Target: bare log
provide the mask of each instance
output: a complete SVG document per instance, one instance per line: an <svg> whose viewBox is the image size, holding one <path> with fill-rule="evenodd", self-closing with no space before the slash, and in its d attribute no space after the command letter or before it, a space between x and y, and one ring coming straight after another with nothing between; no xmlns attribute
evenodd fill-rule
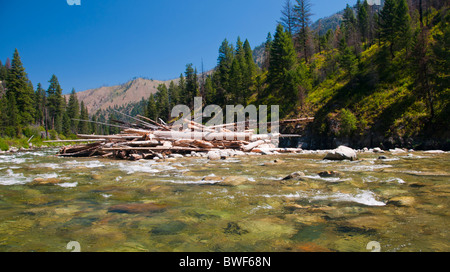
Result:
<svg viewBox="0 0 450 272"><path fill-rule="evenodd" d="M253 149L258 146L266 143L266 141L264 140L259 140L255 142L253 142L242 147L242 149L244 152L248 152L252 150Z"/></svg>
<svg viewBox="0 0 450 272"><path fill-rule="evenodd" d="M86 139L68 140L59 140L43 141L43 143L59 143L80 142L103 142L107 140L103 138L99 138L97 139Z"/></svg>

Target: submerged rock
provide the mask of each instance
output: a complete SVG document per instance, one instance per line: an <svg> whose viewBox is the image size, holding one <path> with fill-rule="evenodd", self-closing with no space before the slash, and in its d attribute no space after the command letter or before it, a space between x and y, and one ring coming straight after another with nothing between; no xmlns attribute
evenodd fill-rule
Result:
<svg viewBox="0 0 450 272"><path fill-rule="evenodd" d="M392 205L401 207L408 206L413 206L415 203L415 198L410 196L397 196L399 197L394 197L390 199L387 203L387 205Z"/></svg>
<svg viewBox="0 0 450 272"><path fill-rule="evenodd" d="M222 179L222 177L216 176L207 176L203 178L202 181L221 181Z"/></svg>
<svg viewBox="0 0 450 272"><path fill-rule="evenodd" d="M158 204L152 203L133 203L131 204L122 204L113 206L108 209L108 212L123 213L137 214L146 213L151 213L160 212L164 211L167 207L167 205Z"/></svg>
<svg viewBox="0 0 450 272"><path fill-rule="evenodd" d="M173 235L178 233L184 229L186 228L187 224L181 221L172 221L165 224L162 224L152 229L150 232L155 235Z"/></svg>
<svg viewBox="0 0 450 272"><path fill-rule="evenodd" d="M245 183L246 181L247 183L247 178L238 176L231 176L226 178L218 184L228 186L237 186Z"/></svg>
<svg viewBox="0 0 450 272"><path fill-rule="evenodd" d="M263 166L270 166L284 163L284 161L279 159L275 159L275 160L269 162L263 163Z"/></svg>
<svg viewBox="0 0 450 272"><path fill-rule="evenodd" d="M283 178L282 180L289 180L294 179L299 180L303 180L303 177L307 176L302 172L298 171L298 172L291 173L291 174Z"/></svg>
<svg viewBox="0 0 450 272"><path fill-rule="evenodd" d="M248 233L248 231L244 229L241 228L238 223L234 222L229 222L227 226L224 231L225 234L231 234L242 235Z"/></svg>
<svg viewBox="0 0 450 272"><path fill-rule="evenodd" d="M356 151L351 148L344 146L339 146L338 148L331 151L327 153L324 159L331 160L349 160L354 161L352 160L357 160L357 156Z"/></svg>
<svg viewBox="0 0 450 272"><path fill-rule="evenodd" d="M334 171L325 171L318 173L319 176L323 178L334 177L342 177L343 175L343 173L342 172Z"/></svg>
<svg viewBox="0 0 450 272"><path fill-rule="evenodd" d="M63 180L56 178L50 178L46 179L42 178L35 178L31 184L32 185L51 185L60 183Z"/></svg>

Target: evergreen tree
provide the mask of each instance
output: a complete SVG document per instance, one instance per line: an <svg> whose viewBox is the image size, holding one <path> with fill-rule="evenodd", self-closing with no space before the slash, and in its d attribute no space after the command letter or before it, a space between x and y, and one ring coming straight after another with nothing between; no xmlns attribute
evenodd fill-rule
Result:
<svg viewBox="0 0 450 272"><path fill-rule="evenodd" d="M383 8L380 12L379 17L379 34L381 42L389 43L389 46L391 57L394 58L394 47L396 40L397 36L396 19L396 7L395 0L385 0Z"/></svg>
<svg viewBox="0 0 450 272"><path fill-rule="evenodd" d="M308 63L309 52L310 48L309 45L310 33L309 26L311 22L311 15L312 17L311 8L311 4L309 0L296 0L297 4L294 6L294 10L296 19L296 26L298 30L297 37L299 43L306 63Z"/></svg>
<svg viewBox="0 0 450 272"><path fill-rule="evenodd" d="M257 67L253 58L253 54L249 41L246 39L244 43L244 53L246 70L244 72L244 86L246 89L246 97L248 94L249 90L254 83L253 81L253 77L255 76L257 71Z"/></svg>
<svg viewBox="0 0 450 272"><path fill-rule="evenodd" d="M89 120L89 117L88 110L85 106L84 102L82 101L81 100L80 107L80 120ZM90 127L88 122L82 121L80 123L79 121L79 126L78 130L80 134L88 134L90 130Z"/></svg>
<svg viewBox="0 0 450 272"><path fill-rule="evenodd" d="M186 81L186 86L184 99L185 103L185 105L187 105L192 109L193 107L194 97L197 97L199 94L199 87L197 75L197 70L193 68L193 64L187 64L185 73Z"/></svg>
<svg viewBox="0 0 450 272"><path fill-rule="evenodd" d="M8 107L8 100L5 94L0 94L0 136L6 136L6 128L7 130L9 120L8 115L7 109Z"/></svg>
<svg viewBox="0 0 450 272"><path fill-rule="evenodd" d="M155 98L153 94L151 94L148 101L146 112L146 116L151 119L155 121L157 120L158 116L158 110L156 104Z"/></svg>
<svg viewBox="0 0 450 272"><path fill-rule="evenodd" d="M62 90L58 80L56 76L52 74L52 77L49 82L50 83L49 87L47 91L47 105L51 128L56 130L59 134L62 129L63 107L63 103Z"/></svg>
<svg viewBox="0 0 450 272"><path fill-rule="evenodd" d="M222 43L219 49L219 53L217 71L217 78L218 82L217 87L218 100L221 105L225 105L227 101L228 92L230 92L230 78L231 70L234 58L234 50L233 46L228 43L226 38Z"/></svg>
<svg viewBox="0 0 450 272"><path fill-rule="evenodd" d="M11 62L9 56L6 60L5 65L6 69L9 70L11 69Z"/></svg>
<svg viewBox="0 0 450 272"><path fill-rule="evenodd" d="M281 24L278 24L272 46L269 70L268 72L267 81L269 85L268 88L273 104L279 103L284 105L280 109L280 116L282 117L288 113L297 103L298 87L300 83L299 66L297 60L296 54L292 40L288 32L286 32Z"/></svg>
<svg viewBox="0 0 450 272"><path fill-rule="evenodd" d="M184 103L184 95L186 91L186 81L184 76L183 73L181 73L178 85L178 104Z"/></svg>
<svg viewBox="0 0 450 272"><path fill-rule="evenodd" d="M159 90L156 94L156 102L158 106L159 112L159 118L160 118L167 122L170 118L171 109L169 109L169 97L167 88L165 84L160 84L157 89Z"/></svg>
<svg viewBox="0 0 450 272"><path fill-rule="evenodd" d="M344 34L345 38L345 40L349 46L353 46L354 48L357 46L358 42L358 37L357 33L358 31L357 24L357 20L355 16L354 10L347 3L347 5L344 11L342 26L341 28Z"/></svg>
<svg viewBox="0 0 450 272"><path fill-rule="evenodd" d="M242 104L242 93L243 89L242 82L243 81L242 74L242 70L241 66L242 62L240 62L238 58L234 58L231 68L229 79L229 86L228 101L229 101L233 104Z"/></svg>
<svg viewBox="0 0 450 272"><path fill-rule="evenodd" d="M359 29L362 39L363 42L367 42L369 35L369 8L370 8L368 3L367 0L365 0L363 4L358 8L358 23Z"/></svg>
<svg viewBox="0 0 450 272"><path fill-rule="evenodd" d="M19 114L19 120L22 125L26 125L31 124L34 120L34 109L33 105L34 91L30 84L17 49L16 49L14 53L11 68L8 72L7 85L7 94L13 94Z"/></svg>
<svg viewBox="0 0 450 272"><path fill-rule="evenodd" d="M262 66L263 70L267 70L269 69L270 59L270 54L273 41L271 33L269 32L267 36L266 41L264 45L265 47L263 64Z"/></svg>
<svg viewBox="0 0 450 272"><path fill-rule="evenodd" d="M340 53L339 60L340 65L346 72L349 78L352 78L356 72L357 66L357 59L353 51L347 44L343 38L340 43L339 48Z"/></svg>
<svg viewBox="0 0 450 272"><path fill-rule="evenodd" d="M19 111L16 102L15 97L13 93L9 93L7 96L7 111L8 119L6 131L6 134L11 137L17 137L19 136L21 131Z"/></svg>
<svg viewBox="0 0 450 272"><path fill-rule="evenodd" d="M213 81L212 76L207 76L205 82L205 101L207 105L217 104L216 89Z"/></svg>
<svg viewBox="0 0 450 272"><path fill-rule="evenodd" d="M288 31L291 36L296 32L296 25L295 16L294 5L291 0L285 0L285 3L281 12L282 13L282 17L281 17L279 22L278 23L282 24L284 28Z"/></svg>
<svg viewBox="0 0 450 272"><path fill-rule="evenodd" d="M37 88L35 92L34 106L35 110L35 123L39 125L43 125L44 123L44 109L45 105L44 103L45 91L42 87L40 83L38 83Z"/></svg>
<svg viewBox="0 0 450 272"><path fill-rule="evenodd" d="M395 10L396 12L394 21L397 34L397 38L399 42L400 48L405 48L409 47L411 40L411 18L409 14L409 9L408 5L407 0L399 0Z"/></svg>
<svg viewBox="0 0 450 272"><path fill-rule="evenodd" d="M268 74L268 81L274 89L280 89L283 84L284 77L284 73L295 68L297 64L296 53L293 44L292 40L287 32L285 32L283 26L280 24L278 24L272 45L270 56L270 64Z"/></svg>
<svg viewBox="0 0 450 272"><path fill-rule="evenodd" d="M0 81L5 81L7 79L8 69L7 70L6 66L2 65L2 63L0 60Z"/></svg>
<svg viewBox="0 0 450 272"><path fill-rule="evenodd" d="M62 132L65 136L69 136L72 132L71 127L71 120L69 116L67 111L66 110L63 114L62 123Z"/></svg>
<svg viewBox="0 0 450 272"><path fill-rule="evenodd" d="M72 89L72 91L70 95L66 111L69 119L70 121L70 129L71 133L76 134L77 134L78 130L78 125L79 121L73 119L79 119L80 115L80 106L75 89Z"/></svg>
<svg viewBox="0 0 450 272"><path fill-rule="evenodd" d="M169 85L168 91L169 101L169 114L173 107L174 107L180 103L180 91L179 86L175 85L175 84L172 80Z"/></svg>

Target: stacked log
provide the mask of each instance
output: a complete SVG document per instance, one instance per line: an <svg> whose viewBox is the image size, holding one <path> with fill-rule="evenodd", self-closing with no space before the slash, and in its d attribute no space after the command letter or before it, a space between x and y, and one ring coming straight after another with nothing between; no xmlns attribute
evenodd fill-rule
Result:
<svg viewBox="0 0 450 272"><path fill-rule="evenodd" d="M249 129L243 132L235 131L231 128L236 124L226 124L221 126L209 127L187 120L187 129L182 130L178 127L158 123L148 118L137 115L141 119L133 118L142 122L145 126L139 126L136 124L131 127L124 128L119 134L111 135L93 135L77 134L78 140L67 140L65 141L84 142L88 144L70 146L61 148L58 156L71 157L88 157L99 156L109 158L136 160L141 159L152 159L156 157L162 157L172 154L189 154L192 152L200 152L206 154L211 151L232 150L240 151L245 153L254 152L262 153L269 152L297 152L302 150L297 149L293 150L289 150L277 147L274 143L278 141L279 134L254 134Z"/></svg>

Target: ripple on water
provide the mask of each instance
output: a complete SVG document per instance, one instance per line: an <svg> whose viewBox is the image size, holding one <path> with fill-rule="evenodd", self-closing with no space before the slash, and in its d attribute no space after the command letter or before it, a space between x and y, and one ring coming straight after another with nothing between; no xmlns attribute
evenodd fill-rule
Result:
<svg viewBox="0 0 450 272"><path fill-rule="evenodd" d="M20 185L28 183L32 181L32 178L30 177L26 177L21 173L14 173L13 170L7 168L6 175L1 175L0 178L0 185L7 185L5 186L14 185Z"/></svg>
<svg viewBox="0 0 450 272"><path fill-rule="evenodd" d="M270 195L266 194L261 196L269 198L275 197L294 198L304 199L308 201L315 201L328 200L338 202L354 202L368 206L385 206L385 203L377 200L375 195L372 191L366 190L358 190L358 192L354 194L344 193L339 192L333 193L323 193L319 191L313 192L299 192L286 194L276 195Z"/></svg>

